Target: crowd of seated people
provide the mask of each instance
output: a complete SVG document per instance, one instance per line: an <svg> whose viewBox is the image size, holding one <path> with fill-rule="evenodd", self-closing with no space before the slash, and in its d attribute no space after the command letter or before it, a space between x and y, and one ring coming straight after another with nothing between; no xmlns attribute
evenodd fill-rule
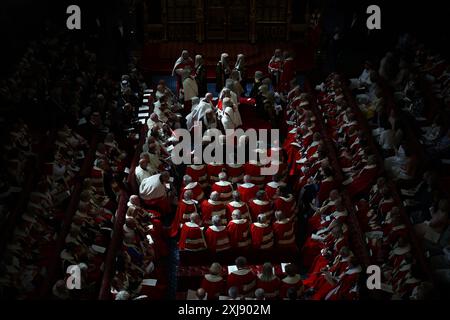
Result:
<svg viewBox="0 0 450 320"><path fill-rule="evenodd" d="M121 188L117 180L129 162L126 154L119 146L112 133L108 133L105 137L104 142L97 145L91 178L84 181L77 209L73 217L69 232L65 239L65 245L60 255L62 267L61 273L67 270L67 266L85 264L83 293L77 291L78 298L96 297L98 286L101 281L104 268L104 263L107 249L109 245L113 228L113 218Z"/></svg>
<svg viewBox="0 0 450 320"><path fill-rule="evenodd" d="M2 123L2 128L5 132L2 132L2 153L1 166L2 170L0 174L1 178L0 187L0 199L1 203L0 228L6 227L6 224L14 209L18 194L22 191L22 187L27 178L26 171L27 159L37 154L34 153L39 142L36 138L32 139L32 136L27 124L20 119L10 125ZM5 122L7 119L1 119Z"/></svg>
<svg viewBox="0 0 450 320"><path fill-rule="evenodd" d="M3 279L5 287L12 291L7 293L20 298L31 297L36 294L46 275L47 269L51 263L56 241L69 199L73 191L74 179L79 171L85 157L88 147L86 140L67 127L63 127L57 134L57 139L54 143L53 150L53 162L46 164L46 169L37 184L35 189L31 192L28 204L23 212L4 253L3 269L4 267Z"/></svg>
<svg viewBox="0 0 450 320"><path fill-rule="evenodd" d="M197 199L193 197L195 188L185 193L178 207L189 208L188 212L178 211L175 229L181 226L179 247L184 250L198 251L208 249L216 253L241 245L246 246L250 245L255 249L263 250L273 245L273 239L278 240L278 246L285 244L289 246L292 239L280 240L280 236L292 233L289 218L302 219L309 216L307 238L301 253L302 263L311 271L308 275L309 283L308 290L297 294L303 299L356 299L358 295L358 283L361 270L358 260L353 256L340 272L328 273L323 267L333 262L338 256L342 248L349 245L348 238L347 211L340 198L333 172L327 152L328 150L321 136L321 128L310 105L309 98L297 86L288 96L288 103L285 117L288 128L287 137L283 145L286 152L284 176L275 176L273 181L264 183L244 168L244 184L238 185L237 192L233 192L232 184L223 172L211 179L207 165L197 166L188 170L198 182L202 179L213 184L210 199L204 200L197 209ZM277 295L270 291L268 287L254 288L249 291L237 286L227 285L233 295L270 297L287 298L287 289ZM295 197L287 193L284 180L295 182L295 189L300 195L303 216L298 213L293 216L294 202L288 203ZM217 297L217 288L211 289L204 280L201 288ZM216 272L211 275L204 276L218 281L217 287L224 278ZM302 281L290 272L286 283ZM322 252L328 252L327 259L315 259ZM234 238L235 230L241 230L238 238ZM274 221L271 231L267 220ZM232 221L224 225L231 213ZM255 289L267 290L263 295L261 290L256 294ZM230 204L230 194L235 201ZM251 225L249 229L247 219L250 219ZM243 270L236 273L249 274ZM203 212L208 212L206 221ZM204 233L202 225L208 227ZM248 234L252 240L243 237ZM272 277L266 270L267 278ZM187 181L193 180L189 176ZM227 208L232 203L232 208Z"/></svg>
<svg viewBox="0 0 450 320"><path fill-rule="evenodd" d="M50 158L45 159L44 175L39 179L4 254L1 282L8 294L23 298L35 296L44 282L49 281L54 297L60 299L85 299L97 296L112 236L118 236L121 242L115 255L110 291L115 300L156 298L155 292L148 289L164 278L162 260L169 255L168 241L176 240L179 252L186 255L203 252L210 257L246 255L250 260L256 256L266 259L281 252L298 256L307 275L301 277L296 266L290 264L279 274L269 262L256 273L242 256L235 260L236 268L225 275L220 264L214 262L195 294L197 299L269 299L352 300L360 298L360 282L364 264L352 240L352 230L362 228L371 263L382 265L384 290L394 298L413 298L431 287L418 274L417 248L403 214L404 206L414 225L415 236L424 241L441 276L445 279L448 259L448 199L438 186L435 170L427 172L417 184L419 159L399 118L402 108L420 122L427 113L421 91L421 78L432 83L438 99L443 101L442 115L448 114L448 74L445 62L438 56L417 51L413 64L403 57L395 67L396 53L388 53L381 62L378 73L368 61L360 77L349 81L358 108L349 102L343 77L332 73L317 89L317 108L315 97L292 85L294 75L291 55L277 50L269 63L269 78L258 70L248 99L243 99L246 89L245 56L239 55L233 70L225 53L217 66L217 101L207 91L202 77L202 57L197 55L195 63L185 50L174 68L178 87L175 93L161 80L154 91L149 89L132 60L128 72L119 79L97 67L95 54L80 44L69 55L67 47L73 40L56 36L31 45L19 67L18 80L7 81L1 95L11 103L39 106L44 100L64 113L64 125L56 131ZM280 154L268 164L247 159L244 164L228 163L222 159L204 164L191 154L192 165L176 166L170 154L180 141L174 130L186 127L193 132L202 124L202 142L193 149L224 148L228 140L224 130L241 128L244 124L239 109L243 103L253 104L275 127L281 124L282 140L249 150L257 155ZM34 154L28 126L19 120L12 128L2 161L8 161L1 197L23 184L24 158ZM423 135L419 139L432 162L447 156L448 140L446 116L432 119L430 127L422 126ZM83 290L71 291L66 288L67 268L74 265L81 269ZM145 140L141 148L131 126L136 123L138 111L143 107L147 110ZM113 235L118 219L118 203L125 195L129 197L119 235ZM359 226L353 226L346 196L355 201ZM383 82L394 91L393 99L400 109L390 105ZM273 176L262 175L262 170L270 165L278 166ZM400 198L396 198L391 179L403 187ZM66 211L67 204L79 197L72 215ZM137 162L129 178L126 174L135 154ZM298 251L300 223L305 241ZM11 92L17 89L23 92L20 102ZM372 149L372 134L380 149ZM85 176L80 174L83 166L91 170ZM47 273L56 264L56 276ZM238 143L246 144L250 141L245 136ZM57 247L58 239L63 239L62 249ZM362 124L360 113L370 126ZM92 163L87 163L89 151L92 155ZM387 179L379 174L384 167ZM379 159L378 150L383 157L384 166ZM56 262L51 259L58 248ZM61 63L56 63L59 56L65 57ZM222 135L216 136L213 129L218 129ZM67 232L62 228L68 220ZM36 81L28 81L36 74Z"/></svg>
<svg viewBox="0 0 450 320"><path fill-rule="evenodd" d="M17 162L12 186L23 182L23 172L20 165L24 156L33 156L34 146L41 137L54 139L45 153L35 155L43 163L41 176L33 177L37 182L13 231L2 260L2 294L7 297L26 298L53 293L53 297L59 299L96 297L98 287L104 268L103 264L114 221L119 192L125 188L123 184L137 138L133 129L137 122L137 112L140 106L139 96L147 87L136 67L136 60L131 61L128 74L117 78L97 65L96 56L85 43L63 33L56 33L51 27L40 39L31 43L10 79L2 82L2 106L10 106L25 113L36 134L31 140L27 124L19 119L11 125L11 135L5 143L4 161ZM71 265L77 265L82 273L83 291L69 291L66 286L66 268ZM44 293L41 289L47 286L51 289ZM92 145L95 136L100 143ZM48 128L55 128L54 135ZM46 128L47 132L38 131Z"/></svg>
<svg viewBox="0 0 450 320"><path fill-rule="evenodd" d="M409 299L413 295L414 289L424 283L421 279L421 275L416 270L421 267L416 256L415 249L410 236L410 232L404 222L400 212L401 203L392 196L393 192L384 177L379 177L377 181L373 186L368 197L360 199L356 207L359 222L364 232L371 262L381 266L383 275L382 280L387 286L383 288L392 299Z"/></svg>
<svg viewBox="0 0 450 320"><path fill-rule="evenodd" d="M212 263L207 273L205 273L200 282L200 287L196 292L204 292L203 299L208 300L267 300L286 299L295 294L295 299L304 299L304 287L303 282L295 264L286 264L280 268L276 267L271 263L267 262L262 265L253 266L249 265L247 260L244 256L240 256L235 259L235 265L225 271L223 267L217 262ZM192 299L195 300L202 300L197 293Z"/></svg>
<svg viewBox="0 0 450 320"><path fill-rule="evenodd" d="M448 194L447 190L448 178L447 162L449 147L448 139L449 123L448 94L448 64L444 58L418 41L414 40L400 46L394 51L387 54L380 64L380 73L382 77L379 82L379 86L385 89L384 95L387 101L379 112L379 121L377 125L372 126L374 135L383 152L385 168L389 178L396 180L401 201L407 215L414 228L415 235L421 242L440 287L448 289L448 274L449 266L446 253L449 246ZM384 144L392 145L387 149ZM399 68L395 67L399 60ZM384 152L390 148L390 152Z"/></svg>
<svg viewBox="0 0 450 320"><path fill-rule="evenodd" d="M233 249L245 250L251 247L257 250L266 250L280 247L295 246L296 201L285 187L278 187L273 195L269 198L264 190L266 184L259 186L251 182L252 178L257 180L261 177L256 176L244 175L242 179L233 184L224 170L217 175L218 181L213 183L211 188L203 189L198 181L190 182L184 188L179 201L176 215L172 225L172 236L180 235L179 247L181 250L196 251L208 249L215 252ZM186 175L184 181L192 181L193 177ZM210 182L213 177L205 174ZM210 192L209 198L204 197Z"/></svg>
<svg viewBox="0 0 450 320"><path fill-rule="evenodd" d="M354 162L360 155L371 154L365 163L374 167L370 175L365 177L363 186L354 187L355 178L350 178L342 183L347 186L347 192L352 199L361 199L356 207L360 226L365 236L371 262L382 265L384 288L390 298L414 299L418 291L430 293L432 285L422 279L428 277L424 272L419 256L423 254L415 245L412 237L416 237L401 213L403 204L400 199L394 197L395 191L387 179L379 175L380 170L376 169L376 155L378 151L385 156L384 166L389 177L400 182L414 179L416 175L416 164L413 160L414 155L405 153L404 149L407 144L401 134L399 141L395 142L395 136L391 136L393 146L398 145L399 149L395 151L396 156L389 156L387 148L384 148L382 139L374 139L378 144L379 150L373 150L370 145L371 133L377 138L380 134L386 133L386 128L377 128L371 132L365 131L359 122L349 122L358 127L350 133L355 135L355 146L361 151L349 153L354 155L346 161L342 158L341 166L344 173L353 172ZM418 236L439 239L442 231L446 229L448 222L446 201L441 200L441 205L427 221L420 220L421 224L416 224L414 228ZM351 108L351 103L345 102L346 96L342 93L333 103L339 107L330 107L330 103L326 103L326 110L333 110L326 115L330 119L345 113L351 115L350 120L355 119L354 112L365 111L361 107L357 110ZM382 108L376 111L376 115L381 122L392 123L396 122L392 114L386 111L387 105L383 104ZM438 195L431 190L435 187L429 172L422 188L423 195L431 197ZM340 77L332 74L329 78L335 92L337 83L340 93L346 91ZM339 138L335 141L338 148L345 148ZM417 190L405 190L401 193L413 195ZM357 102L359 92L355 92L355 98ZM326 89L326 83L318 89ZM338 124L337 128L342 128L342 124ZM377 87L382 88L378 81ZM360 143L365 149L361 149ZM406 203L411 204L410 199ZM365 89L358 87L361 91ZM389 118L385 116L391 114Z"/></svg>

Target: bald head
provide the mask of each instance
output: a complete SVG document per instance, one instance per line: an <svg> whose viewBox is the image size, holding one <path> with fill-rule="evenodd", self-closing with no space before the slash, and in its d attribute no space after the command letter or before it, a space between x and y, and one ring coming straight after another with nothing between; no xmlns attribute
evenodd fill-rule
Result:
<svg viewBox="0 0 450 320"><path fill-rule="evenodd" d="M190 216L190 220L192 223L196 223L197 225L197 223L200 219L200 217L198 213L192 213Z"/></svg>
<svg viewBox="0 0 450 320"><path fill-rule="evenodd" d="M227 179L227 174L224 172L220 172L218 176L219 180L222 181L226 181Z"/></svg>
<svg viewBox="0 0 450 320"><path fill-rule="evenodd" d="M266 215L264 214L259 214L257 218L257 221L262 224L264 224L267 220Z"/></svg>
<svg viewBox="0 0 450 320"><path fill-rule="evenodd" d="M199 300L203 300L206 296L206 292L203 288L199 288L196 292L196 295Z"/></svg>
<svg viewBox="0 0 450 320"><path fill-rule="evenodd" d="M145 169L143 170L147 169L147 167L149 163L148 159L146 158L142 158L139 160L139 164L140 168Z"/></svg>
<svg viewBox="0 0 450 320"><path fill-rule="evenodd" d="M238 209L234 210L233 210L232 214L232 218L233 220L237 220L241 219L241 215L242 217L240 210L236 210Z"/></svg>
<svg viewBox="0 0 450 320"><path fill-rule="evenodd" d="M210 196L210 199L214 201L218 201L220 197L220 194L218 192L214 191L213 191Z"/></svg>
<svg viewBox="0 0 450 320"><path fill-rule="evenodd" d="M205 95L205 99L209 102L211 102L213 99L213 95L212 93L208 93Z"/></svg>
<svg viewBox="0 0 450 320"><path fill-rule="evenodd" d="M140 204L140 200L138 196L137 195L134 195L130 196L129 200L130 204L137 206L141 205Z"/></svg>
<svg viewBox="0 0 450 320"><path fill-rule="evenodd" d="M183 177L183 181L185 185L187 185L192 182L192 180L191 176L187 175L184 175Z"/></svg>

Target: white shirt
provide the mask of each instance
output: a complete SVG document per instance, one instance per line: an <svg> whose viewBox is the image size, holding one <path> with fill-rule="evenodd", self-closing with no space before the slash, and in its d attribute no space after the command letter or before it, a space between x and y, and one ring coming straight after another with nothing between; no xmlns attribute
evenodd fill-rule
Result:
<svg viewBox="0 0 450 320"><path fill-rule="evenodd" d="M144 179L141 183L139 189L140 197L144 200L150 200L155 199L166 196L166 186L161 183L160 178L161 174L157 174Z"/></svg>

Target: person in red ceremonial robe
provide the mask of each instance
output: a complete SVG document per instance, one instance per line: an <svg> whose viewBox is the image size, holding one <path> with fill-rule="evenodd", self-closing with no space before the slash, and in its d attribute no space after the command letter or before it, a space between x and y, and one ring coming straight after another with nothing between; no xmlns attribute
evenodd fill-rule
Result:
<svg viewBox="0 0 450 320"><path fill-rule="evenodd" d="M278 87L280 83L280 81L283 65L283 57L281 49L276 49L273 56L272 57L269 62L268 67L269 74L271 74L272 82L275 89L278 90Z"/></svg>
<svg viewBox="0 0 450 320"><path fill-rule="evenodd" d="M235 249L237 248L242 249L248 248L251 242L250 238L249 229L249 221L241 216L240 210L234 210L231 215L231 220L227 226L227 230L229 234L231 247Z"/></svg>
<svg viewBox="0 0 450 320"><path fill-rule="evenodd" d="M372 203L379 203L381 200L382 196L382 192L386 186L386 178L384 177L379 177L377 180L376 184L371 188L369 195L369 202Z"/></svg>
<svg viewBox="0 0 450 320"><path fill-rule="evenodd" d="M285 93L289 91L290 89L290 85L291 81L295 78L295 69L294 60L292 56L289 52L285 52L284 55L284 60L280 77L280 84L278 88L279 92L283 92Z"/></svg>
<svg viewBox="0 0 450 320"><path fill-rule="evenodd" d="M252 295L256 286L256 276L253 272L247 265L247 258L240 256L235 260L235 264L238 269L233 271L227 276L227 288L236 287L239 293L244 296L248 296Z"/></svg>
<svg viewBox="0 0 450 320"><path fill-rule="evenodd" d="M380 214L384 217L385 217L387 213L391 211L392 209L396 204L394 199L393 199L391 190L387 187L385 187L382 191L383 196L378 205L378 209Z"/></svg>
<svg viewBox="0 0 450 320"><path fill-rule="evenodd" d="M285 269L287 276L281 280L280 293L280 297L282 298L286 298L287 296L287 292L289 288L295 288L297 291L297 295L300 296L303 294L303 283L300 276L297 272L297 270L296 266L292 264L288 264Z"/></svg>
<svg viewBox="0 0 450 320"><path fill-rule="evenodd" d="M338 191L335 189L330 192L329 198L323 202L320 208L316 208L315 213L309 218L308 223L308 233L318 230L321 226L322 221L328 216L336 210L336 206L335 205L336 201L341 200L341 197Z"/></svg>
<svg viewBox="0 0 450 320"><path fill-rule="evenodd" d="M203 224L208 226L212 224L211 220L213 216L220 216L223 226L227 223L225 206L220 200L220 194L213 191L210 195L210 199L205 199L201 204L201 209Z"/></svg>
<svg viewBox="0 0 450 320"><path fill-rule="evenodd" d="M208 163L207 166L207 173L209 178L209 182L210 184L214 184L215 182L219 181L219 174L225 170L225 165L221 163L214 162L212 163Z"/></svg>
<svg viewBox="0 0 450 320"><path fill-rule="evenodd" d="M336 255L340 252L341 248L348 245L348 233L347 235L348 228L346 224L342 224L339 220L333 220L331 224L326 229L331 230L324 240L324 245Z"/></svg>
<svg viewBox="0 0 450 320"><path fill-rule="evenodd" d="M327 248L334 253L340 252L341 247L346 245L346 238L344 237L342 224L340 224L338 220L334 220L327 227L319 230L308 237L302 249L303 264L309 268L312 264L316 256L320 254L320 249Z"/></svg>
<svg viewBox="0 0 450 320"><path fill-rule="evenodd" d="M207 245L208 249L214 253L222 252L230 249L230 239L227 230L226 226L222 225L221 218L218 216L212 216L212 225L206 230L205 235Z"/></svg>
<svg viewBox="0 0 450 320"><path fill-rule="evenodd" d="M252 221L248 206L246 203L240 200L240 195L238 191L233 191L232 196L232 200L234 201L229 202L226 206L226 210L227 220L231 222L232 214L235 210L239 210L241 214L242 218L246 219L250 222Z"/></svg>
<svg viewBox="0 0 450 320"><path fill-rule="evenodd" d="M183 178L183 182L184 186L181 191L180 194L180 199L182 199L185 192L189 190L192 192L192 199L199 201L199 202L203 200L205 196L202 188L200 184L192 179L189 175L185 175Z"/></svg>
<svg viewBox="0 0 450 320"><path fill-rule="evenodd" d="M188 68L192 71L195 71L195 66L194 62L191 57L190 59L189 53L187 50L183 50L181 55L177 60L174 65L172 72L172 76L175 76L177 81L177 89L176 93L178 97L178 95L182 87L183 87L182 82L182 73L184 69Z"/></svg>
<svg viewBox="0 0 450 320"><path fill-rule="evenodd" d="M266 193L268 199L272 201L275 197L277 192L278 192L278 188L282 186L286 186L286 183L284 183L279 175L274 175L273 177L273 181L272 181L268 183L267 184L264 190Z"/></svg>
<svg viewBox="0 0 450 320"><path fill-rule="evenodd" d="M343 182L344 185L347 185L347 190L350 196L353 197L363 192L368 191L374 180L377 176L378 170L376 163L376 159L374 156L370 156L367 161L367 165L360 170L359 173Z"/></svg>
<svg viewBox="0 0 450 320"><path fill-rule="evenodd" d="M388 220L387 218L383 230L384 230L384 234L388 235L384 241L386 245L390 245L397 242L401 238L407 238L408 234L408 230L406 226L402 221L402 219L398 212L400 212L398 207L394 207L390 213L392 217Z"/></svg>
<svg viewBox="0 0 450 320"><path fill-rule="evenodd" d="M314 286L314 284L322 275L322 271L327 270L329 264L333 262L332 252L326 249L322 249L320 253L314 260L308 272L308 277L302 281L306 290Z"/></svg>
<svg viewBox="0 0 450 320"><path fill-rule="evenodd" d="M251 177L251 182L253 183L259 187L261 187L265 182L266 177L262 175L261 174L261 170L263 166L259 161L250 160L249 162L244 165L244 168L245 174Z"/></svg>
<svg viewBox="0 0 450 320"><path fill-rule="evenodd" d="M171 226L170 233L170 237L175 237L178 233L179 229L181 228L183 224L190 221L190 215L193 213L198 213L197 208L198 202L192 199L193 194L191 190L188 190L184 193L183 198L178 203L176 214Z"/></svg>
<svg viewBox="0 0 450 320"><path fill-rule="evenodd" d="M251 180L251 176L245 174L244 179L244 183L238 186L237 190L241 196L241 200L247 203L249 203L252 198L253 200L256 196L257 191L258 193L259 187L252 183Z"/></svg>
<svg viewBox="0 0 450 320"><path fill-rule="evenodd" d="M205 274L204 278L202 280L201 284L201 288L203 288L207 294L207 300L217 300L219 297L219 295L224 293L226 289L225 288L226 283L222 275L222 266L218 263L213 263L209 269L209 273Z"/></svg>
<svg viewBox="0 0 450 320"><path fill-rule="evenodd" d="M232 198L233 187L231 182L227 181L227 175L225 172L221 172L220 174L219 172L219 181L213 184L212 188L211 190L219 193L220 197L220 201L225 205L229 203Z"/></svg>
<svg viewBox="0 0 450 320"><path fill-rule="evenodd" d="M276 221L272 224L275 242L275 246L279 248L296 248L294 222L290 219L285 217L282 211L276 211L275 214Z"/></svg>
<svg viewBox="0 0 450 320"><path fill-rule="evenodd" d="M252 243L252 248L258 250L267 250L272 248L274 243L274 237L273 230L266 217L267 216L263 214L261 214L254 220L258 221L251 224L250 228Z"/></svg>
<svg viewBox="0 0 450 320"><path fill-rule="evenodd" d="M200 251L206 249L206 243L203 232L202 227L200 227L200 221L201 223L200 217L198 213L192 213L190 217L190 222L186 222L181 229L179 242L178 244L179 250L194 251Z"/></svg>
<svg viewBox="0 0 450 320"><path fill-rule="evenodd" d="M322 268L316 277L313 276L304 281L305 286L307 285L313 289L314 293L311 298L311 300L323 300L333 287L333 284L327 280L329 274L333 277L338 278L347 270L350 262L350 260L353 255L351 251L347 247L343 247L332 263L330 267L326 266Z"/></svg>
<svg viewBox="0 0 450 320"><path fill-rule="evenodd" d="M279 291L281 283L279 278L274 274L274 266L270 263L264 263L262 270L257 279L256 288L264 290L265 296L268 300L276 299L279 295Z"/></svg>
<svg viewBox="0 0 450 320"><path fill-rule="evenodd" d="M171 209L170 206L169 194L166 186L170 181L170 175L166 170L160 174L157 174L143 180L139 188L139 195L146 205L154 208L163 214L169 214Z"/></svg>
<svg viewBox="0 0 450 320"><path fill-rule="evenodd" d="M244 165L241 164L227 163L226 168L229 177L229 181L232 183L238 183L242 181L244 176Z"/></svg>
<svg viewBox="0 0 450 320"><path fill-rule="evenodd" d="M296 202L293 195L288 192L287 187L283 186L285 187L279 187L274 204L274 208L275 210L283 212L284 216L289 219L294 217L296 213Z"/></svg>
<svg viewBox="0 0 450 320"><path fill-rule="evenodd" d="M355 300L358 295L358 283L359 279L362 269L355 257L352 257L349 262L349 266L348 266L346 271L337 278L334 277L330 274L326 274L327 281L334 285L334 288L326 295L325 300Z"/></svg>
<svg viewBox="0 0 450 320"><path fill-rule="evenodd" d="M200 161L196 158L193 159L193 164L187 166L185 174L190 176L192 179L192 181L199 182L202 188L204 188L208 186L209 185L208 180L207 169L205 164L194 164L199 162Z"/></svg>
<svg viewBox="0 0 450 320"><path fill-rule="evenodd" d="M324 178L321 180L318 193L317 194L317 199L319 204L323 203L327 198L332 190L336 188L337 186L335 179L334 181L333 173L332 169L327 166L326 168L321 169Z"/></svg>
<svg viewBox="0 0 450 320"><path fill-rule="evenodd" d="M388 262L389 262L391 266L395 269L399 268L402 263L410 253L411 251L411 247L405 237L399 237L397 242L396 244L389 254Z"/></svg>
<svg viewBox="0 0 450 320"><path fill-rule="evenodd" d="M271 221L274 210L273 212L272 202L266 200L266 196L265 191L261 190L256 193L256 197L252 200L249 202L249 206L250 212L252 219L252 221L257 221L257 217L261 214L264 214L269 222Z"/></svg>

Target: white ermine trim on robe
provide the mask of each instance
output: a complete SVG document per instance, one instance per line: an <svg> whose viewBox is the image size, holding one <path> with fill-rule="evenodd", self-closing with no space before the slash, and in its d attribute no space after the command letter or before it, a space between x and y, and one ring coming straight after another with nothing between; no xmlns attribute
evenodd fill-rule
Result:
<svg viewBox="0 0 450 320"><path fill-rule="evenodd" d="M294 200L294 198L292 194L288 194L290 195L288 197L284 197L280 196L279 198L286 202L289 202Z"/></svg>
<svg viewBox="0 0 450 320"><path fill-rule="evenodd" d="M224 226L212 226L208 227L213 231L216 232L220 232L224 230L225 230L226 227Z"/></svg>
<svg viewBox="0 0 450 320"><path fill-rule="evenodd" d="M209 274L206 274L205 277L206 280L210 282L214 282L213 283L222 281L224 279L221 276Z"/></svg>
<svg viewBox="0 0 450 320"><path fill-rule="evenodd" d="M232 271L232 274L239 275L237 276L242 276L247 274L251 272L251 270L249 269L240 269Z"/></svg>
<svg viewBox="0 0 450 320"><path fill-rule="evenodd" d="M230 221L234 223L237 224L243 224L247 222L247 219L237 219Z"/></svg>
<svg viewBox="0 0 450 320"><path fill-rule="evenodd" d="M295 240L295 239L293 236L292 238L284 240L280 240L278 243L281 245L292 244Z"/></svg>
<svg viewBox="0 0 450 320"><path fill-rule="evenodd" d="M255 222L254 225L259 228L267 228L268 226L268 224L264 224L257 222Z"/></svg>
<svg viewBox="0 0 450 320"><path fill-rule="evenodd" d="M231 198L232 194L232 192L228 192L224 193L220 192L219 195L220 193L220 198L228 199Z"/></svg>
<svg viewBox="0 0 450 320"><path fill-rule="evenodd" d="M407 271L411 269L411 264L406 264L402 265L399 269L399 271L404 272L402 271Z"/></svg>
<svg viewBox="0 0 450 320"><path fill-rule="evenodd" d="M197 182L191 182L183 188L186 190L191 190L195 188L198 184Z"/></svg>
<svg viewBox="0 0 450 320"><path fill-rule="evenodd" d="M221 216L225 215L225 209L221 209L223 210L212 211L211 216Z"/></svg>
<svg viewBox="0 0 450 320"><path fill-rule="evenodd" d="M230 242L228 238L226 238L228 237L217 240L216 244L219 246L226 245L224 244L229 244L229 242Z"/></svg>
<svg viewBox="0 0 450 320"><path fill-rule="evenodd" d="M295 284L299 282L301 280L300 275L296 274L296 275L292 277L293 276L288 276L282 279L282 283L283 282L287 284Z"/></svg>
<svg viewBox="0 0 450 320"><path fill-rule="evenodd" d="M260 249L268 249L273 247L273 240L269 242L261 245Z"/></svg>
<svg viewBox="0 0 450 320"><path fill-rule="evenodd" d="M348 215L347 211L339 211L341 212L335 211L336 212L332 213L332 216L336 219L341 218L339 217L344 217L348 216Z"/></svg>
<svg viewBox="0 0 450 320"><path fill-rule="evenodd" d="M249 189L254 187L256 185L252 183L243 183L245 184L241 184L240 187L246 188L250 188Z"/></svg>
<svg viewBox="0 0 450 320"><path fill-rule="evenodd" d="M352 268L346 271L345 274L350 275L357 273L360 273L362 270L361 266L357 266L357 267Z"/></svg>
<svg viewBox="0 0 450 320"><path fill-rule="evenodd" d="M272 181L268 183L267 182L267 186L271 187L269 188L277 189L280 185L279 183Z"/></svg>
<svg viewBox="0 0 450 320"><path fill-rule="evenodd" d="M392 232L393 231L401 230L406 228L406 226L402 224L403 225L398 225L392 228Z"/></svg>
<svg viewBox="0 0 450 320"><path fill-rule="evenodd" d="M187 205L193 205L197 204L197 201L190 199L192 200L188 200L182 199L183 203L185 203Z"/></svg>
<svg viewBox="0 0 450 320"><path fill-rule="evenodd" d="M408 253L411 249L410 245L409 245L405 247L396 247L396 248L392 250L392 254L395 255L402 255Z"/></svg>
<svg viewBox="0 0 450 320"><path fill-rule="evenodd" d="M257 199L254 199L253 202L257 205L261 206L266 205L270 204L268 203L270 202L261 200Z"/></svg>
<svg viewBox="0 0 450 320"><path fill-rule="evenodd" d="M242 202L233 201L229 203L230 206L236 209L237 209L241 208L245 206L245 204L246 203Z"/></svg>
<svg viewBox="0 0 450 320"><path fill-rule="evenodd" d="M271 232L263 236L262 240L263 242L270 241L272 238L273 240L273 233Z"/></svg>
<svg viewBox="0 0 450 320"><path fill-rule="evenodd" d="M209 199L207 200L209 204L214 205L212 206L222 205L222 202L221 201L211 200L213 199Z"/></svg>
<svg viewBox="0 0 450 320"><path fill-rule="evenodd" d="M199 228L199 225L196 224L191 222L187 222L184 224L188 227L193 228Z"/></svg>
<svg viewBox="0 0 450 320"><path fill-rule="evenodd" d="M204 243L203 239L187 239L185 240L186 244L204 244Z"/></svg>
<svg viewBox="0 0 450 320"><path fill-rule="evenodd" d="M244 247L250 245L251 242L250 239L249 239L242 241L238 242L238 247Z"/></svg>
<svg viewBox="0 0 450 320"><path fill-rule="evenodd" d="M232 185L231 182L227 181L219 181L215 183L217 184L216 185L223 187L227 186L231 186Z"/></svg>

